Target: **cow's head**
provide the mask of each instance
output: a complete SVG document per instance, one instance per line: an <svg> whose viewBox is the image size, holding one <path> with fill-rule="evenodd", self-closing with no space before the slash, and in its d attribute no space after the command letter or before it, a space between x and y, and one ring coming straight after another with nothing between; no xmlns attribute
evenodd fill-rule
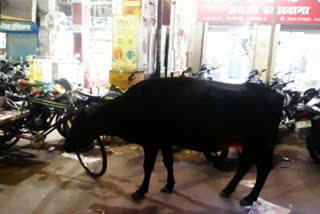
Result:
<svg viewBox="0 0 320 214"><path fill-rule="evenodd" d="M64 149L68 152L73 152L78 148L85 148L90 145L97 136L98 130L97 131L98 128L96 118L94 112L95 114L95 108L91 107L90 108L86 108L79 111L75 116L75 117L72 121L71 128L68 134L65 142Z"/></svg>

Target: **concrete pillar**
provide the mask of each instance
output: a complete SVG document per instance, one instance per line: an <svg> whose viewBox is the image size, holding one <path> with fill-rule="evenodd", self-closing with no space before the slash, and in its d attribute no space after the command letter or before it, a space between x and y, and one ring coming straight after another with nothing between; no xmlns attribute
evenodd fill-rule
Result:
<svg viewBox="0 0 320 214"><path fill-rule="evenodd" d="M198 72L200 71L202 56L203 51L204 37L205 23L199 22L197 22L194 34L194 37L192 38L193 44L192 61L192 66L193 72Z"/></svg>
<svg viewBox="0 0 320 214"><path fill-rule="evenodd" d="M171 3L170 29L169 46L169 64L168 68L169 72L174 72L174 65L175 61L174 59L175 55L174 50L175 52L174 41L174 33L177 33L178 30L182 30L184 35L188 35L188 52L186 53L188 57L187 62L187 66L191 66L195 72L200 71L201 55L202 55L203 31L204 30L203 23L197 23L197 0L187 0L189 1L181 0L172 0ZM179 20L177 21L175 20L176 16L176 13L179 13ZM174 25L175 22L179 22L179 26ZM179 29L176 28L179 27Z"/></svg>
<svg viewBox="0 0 320 214"><path fill-rule="evenodd" d="M80 54L80 60L84 68L84 87L88 88L89 86L90 88L89 79L89 65L88 56L89 52L90 30L90 2L87 0L82 0L81 3L74 3L72 4L73 16L73 25L80 25L81 27L80 26L81 31L76 33L74 33L74 54Z"/></svg>
<svg viewBox="0 0 320 214"><path fill-rule="evenodd" d="M255 39L256 37L255 46L255 54L254 59L253 68L258 70L267 69L268 65L268 61L270 45L270 39L272 26L270 25L265 25L259 24L256 29L256 34ZM270 66L271 66L270 72L270 76L271 78L274 72L275 60L276 47L277 48L278 37L280 30L280 24L277 24L275 30L275 34L273 44L273 58ZM266 79L266 73L264 73L261 77L261 78L264 82L268 81Z"/></svg>

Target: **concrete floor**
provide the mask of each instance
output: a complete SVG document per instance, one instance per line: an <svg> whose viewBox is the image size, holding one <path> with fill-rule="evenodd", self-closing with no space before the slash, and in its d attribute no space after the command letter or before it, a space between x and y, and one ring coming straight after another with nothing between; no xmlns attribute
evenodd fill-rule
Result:
<svg viewBox="0 0 320 214"><path fill-rule="evenodd" d="M131 200L131 193L137 189L143 179L143 151L136 145L111 145L108 150L108 169L104 176L98 179L94 179L88 176L77 160L64 157L58 149L50 153L45 150L37 150L22 142L12 149L9 157L0 157L0 214L30 213L37 214L60 214L70 213L89 214L104 213L121 214L152 213L171 214L175 213L204 214L210 213L227 214L247 213L237 202L251 190L247 186L255 177L255 169L253 168L230 199L225 199L218 196L219 191L226 185L234 174L234 170L225 172L215 169L200 153L188 150L184 150L175 154L175 168L176 187L174 193L170 194L161 193L160 189L166 184L166 171L159 155L151 181L150 188L146 198L143 202L137 203ZM275 167L269 176L260 197L270 202L292 210L291 213L302 214L312 214L319 213L320 207L319 199L320 187L320 166L313 163L306 150L303 141L299 140L295 134L283 133L282 141L277 147L275 153ZM47 140L48 145L61 145L62 138L53 133Z"/></svg>

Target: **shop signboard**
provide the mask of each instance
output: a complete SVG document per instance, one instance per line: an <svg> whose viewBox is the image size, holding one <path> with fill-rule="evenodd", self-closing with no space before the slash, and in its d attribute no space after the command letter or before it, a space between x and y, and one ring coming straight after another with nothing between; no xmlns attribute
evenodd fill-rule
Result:
<svg viewBox="0 0 320 214"><path fill-rule="evenodd" d="M7 32L33 32L38 31L39 27L34 23L30 23L16 22L0 22L0 31Z"/></svg>
<svg viewBox="0 0 320 214"><path fill-rule="evenodd" d="M92 27L101 28L112 28L112 18L110 17L91 17L91 25Z"/></svg>
<svg viewBox="0 0 320 214"><path fill-rule="evenodd" d="M274 0L261 0L257 1L251 0L198 0L198 21L202 22L223 23L271 23L272 21L274 6ZM320 24L320 4L319 0L277 0L277 13L276 22L283 24Z"/></svg>

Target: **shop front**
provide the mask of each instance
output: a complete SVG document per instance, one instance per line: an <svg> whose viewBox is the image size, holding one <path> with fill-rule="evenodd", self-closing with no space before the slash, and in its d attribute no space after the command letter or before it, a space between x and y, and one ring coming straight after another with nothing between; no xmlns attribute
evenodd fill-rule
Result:
<svg viewBox="0 0 320 214"><path fill-rule="evenodd" d="M213 78L217 81L232 83L240 83L245 81L249 73L252 69L267 69L270 74L261 76L266 81L270 80L265 77L280 72L280 76L292 72L284 78L296 81L290 86L302 91L308 88L313 87L320 88L320 83L317 70L318 65L317 54L320 50L319 42L320 38L320 4L318 0L303 1L299 0L258 1L230 1L218 0L212 1L198 0L198 22L203 22L204 28L201 64L208 64L210 67L219 68L212 71ZM273 14L274 9L277 13Z"/></svg>
<svg viewBox="0 0 320 214"><path fill-rule="evenodd" d="M26 0L22 5L21 1L15 0L5 0L1 1L0 8L0 55L2 59L7 58L13 61L17 61L21 58L25 59L26 56L31 55L35 55L38 47L38 31L39 29L36 23L36 1L32 0Z"/></svg>

